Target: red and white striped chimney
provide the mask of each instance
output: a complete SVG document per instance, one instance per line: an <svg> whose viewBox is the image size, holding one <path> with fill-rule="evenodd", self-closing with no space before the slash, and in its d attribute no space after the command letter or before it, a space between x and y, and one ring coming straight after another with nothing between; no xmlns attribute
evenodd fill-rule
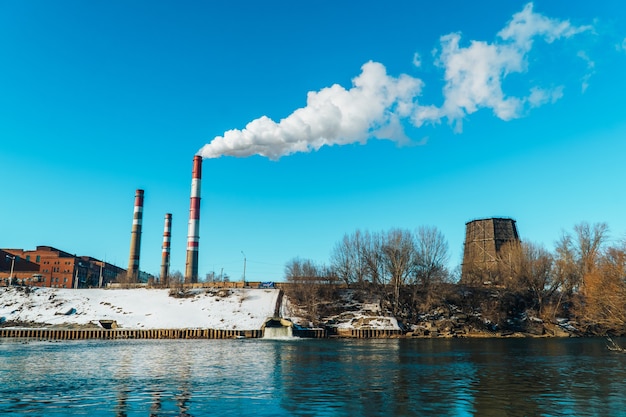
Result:
<svg viewBox="0 0 626 417"><path fill-rule="evenodd" d="M189 220L188 227L187 252L185 277L185 282L194 283L198 282L198 257L199 235L200 207L201 176L202 162L202 156L196 155L193 160L193 165L191 191Z"/></svg>
<svg viewBox="0 0 626 417"><path fill-rule="evenodd" d="M137 281L139 269L140 250L141 242L142 222L143 214L144 190L138 189L137 188L135 198L133 220L131 235L129 262L127 276L131 281Z"/></svg>
<svg viewBox="0 0 626 417"><path fill-rule="evenodd" d="M172 214L168 212L165 216L163 237L162 254L162 258L160 278L162 283L164 284L168 282L169 271L170 263L170 253L171 231Z"/></svg>

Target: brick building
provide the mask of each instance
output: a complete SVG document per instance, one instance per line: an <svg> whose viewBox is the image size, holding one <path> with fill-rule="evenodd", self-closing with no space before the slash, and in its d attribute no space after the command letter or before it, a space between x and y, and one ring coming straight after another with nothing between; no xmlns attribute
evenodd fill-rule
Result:
<svg viewBox="0 0 626 417"><path fill-rule="evenodd" d="M13 277L17 279L19 284L60 288L83 288L104 286L108 283L116 280L119 275L127 273L124 269L88 256L77 256L50 246L37 246L36 250L10 249L0 249L0 285L7 285L11 270L11 263L13 263Z"/></svg>
<svg viewBox="0 0 626 417"><path fill-rule="evenodd" d="M14 250L6 249L8 250L0 250L0 285L7 285L9 277L13 278L13 284L20 283L25 283L28 285L41 285L40 265L14 254Z"/></svg>

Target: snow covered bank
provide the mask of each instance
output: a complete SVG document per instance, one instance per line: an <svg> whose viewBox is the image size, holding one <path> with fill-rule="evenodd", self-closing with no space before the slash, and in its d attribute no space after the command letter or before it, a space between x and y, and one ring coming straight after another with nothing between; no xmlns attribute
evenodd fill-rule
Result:
<svg viewBox="0 0 626 417"><path fill-rule="evenodd" d="M357 292L348 288L338 292L334 301L325 304L325 314L319 319L324 327L342 330L354 329L369 330L401 330L397 319L387 312L383 311L376 297L363 292ZM315 327L313 323L307 319L307 311L300 306L294 305L289 298L285 297L283 304L282 316L289 318L295 323L304 327Z"/></svg>
<svg viewBox="0 0 626 417"><path fill-rule="evenodd" d="M197 289L192 291L185 297L177 298L170 296L167 289L64 289L8 287L0 289L0 322L13 323L64 326L98 324L100 320L115 320L119 327L129 329L182 329L187 328L247 330L260 329L267 317L274 315L279 289Z"/></svg>

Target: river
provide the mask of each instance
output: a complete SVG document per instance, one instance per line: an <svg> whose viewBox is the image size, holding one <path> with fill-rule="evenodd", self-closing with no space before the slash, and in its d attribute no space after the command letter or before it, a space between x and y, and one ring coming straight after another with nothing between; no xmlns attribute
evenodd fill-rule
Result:
<svg viewBox="0 0 626 417"><path fill-rule="evenodd" d="M492 416L626 416L626 355L609 351L603 339L505 339L277 340L255 339L227 340L139 340L35 341L0 339L0 415L23 416L85 415L91 416Z"/></svg>

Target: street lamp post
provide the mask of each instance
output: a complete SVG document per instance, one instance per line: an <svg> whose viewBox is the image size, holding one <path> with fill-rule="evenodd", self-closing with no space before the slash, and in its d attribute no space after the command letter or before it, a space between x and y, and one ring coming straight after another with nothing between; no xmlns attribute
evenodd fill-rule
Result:
<svg viewBox="0 0 626 417"><path fill-rule="evenodd" d="M244 252L242 250L241 252L244 257L243 277L244 286L245 286L246 278L246 256Z"/></svg>
<svg viewBox="0 0 626 417"><path fill-rule="evenodd" d="M8 282L9 286L12 285L12 281L14 268L15 256L6 255L6 258L11 259L11 264L10 277L9 275Z"/></svg>

